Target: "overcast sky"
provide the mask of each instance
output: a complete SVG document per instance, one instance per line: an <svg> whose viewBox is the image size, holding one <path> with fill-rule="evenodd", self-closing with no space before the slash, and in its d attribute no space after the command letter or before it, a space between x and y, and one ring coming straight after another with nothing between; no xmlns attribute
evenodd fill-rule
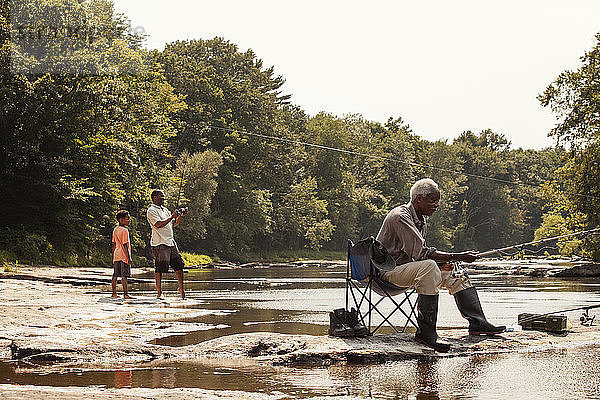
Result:
<svg viewBox="0 0 600 400"><path fill-rule="evenodd" d="M427 139L452 139L465 130L478 131L489 128L505 134L516 147L539 149L553 144L547 133L555 123L554 115L539 105L536 96L564 70L577 68L581 56L595 44L594 35L600 31L600 0L413 1L288 0L115 0L117 10L126 14L135 26L141 26L149 36L146 47L161 49L170 41L221 36L245 49L249 48L286 79L285 92L292 95L292 101L312 115L323 110L341 116L348 113L359 113L369 120L384 122L391 116L400 116L409 123L415 133Z"/></svg>

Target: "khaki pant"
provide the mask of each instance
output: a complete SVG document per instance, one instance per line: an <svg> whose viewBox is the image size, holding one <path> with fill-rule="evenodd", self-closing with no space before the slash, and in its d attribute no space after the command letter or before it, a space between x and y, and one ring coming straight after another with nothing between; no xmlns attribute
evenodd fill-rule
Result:
<svg viewBox="0 0 600 400"><path fill-rule="evenodd" d="M387 281L399 287L414 287L418 294L431 295L436 295L442 287L447 289L451 295L468 288L472 286L469 277L465 274L461 277L453 278L450 271L440 270L435 260L429 260L416 261L396 266L395 270L389 271L383 271L380 276Z"/></svg>

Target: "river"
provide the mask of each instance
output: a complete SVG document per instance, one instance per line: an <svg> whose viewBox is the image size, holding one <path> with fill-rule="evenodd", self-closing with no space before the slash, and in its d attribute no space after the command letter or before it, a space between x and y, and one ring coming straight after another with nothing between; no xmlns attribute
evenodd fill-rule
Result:
<svg viewBox="0 0 600 400"><path fill-rule="evenodd" d="M366 398L397 399L600 399L600 348L584 347L531 352L449 358L430 361L416 360L391 362L375 365L336 365L324 367L219 366L196 362L162 362L114 370L79 370L40 374L20 371L16 363L0 363L0 383L67 386L142 387L192 387L260 392L285 395L290 398L307 398L315 396L348 394ZM204 323L204 330L157 339L156 344L179 346L198 343L218 336L257 331L318 335L327 334L328 311L344 306L344 265L327 266L213 269L190 270L186 275L188 297L194 299L193 306L214 311L191 322ZM543 313L600 302L600 279L570 280L480 274L472 276L488 318L495 323L516 326L516 316L523 312ZM438 324L442 337L444 330L467 326L457 310L451 295L441 292ZM149 284L133 284L133 294L152 296L154 286ZM176 284L172 279L165 282L164 287L170 296L175 296ZM570 312L569 317L573 324L578 323L580 312ZM152 273L137 276L150 279Z"/></svg>

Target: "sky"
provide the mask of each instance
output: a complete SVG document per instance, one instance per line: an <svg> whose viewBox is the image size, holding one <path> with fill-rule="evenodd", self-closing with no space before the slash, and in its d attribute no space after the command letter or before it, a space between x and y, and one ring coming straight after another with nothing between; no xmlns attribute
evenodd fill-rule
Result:
<svg viewBox="0 0 600 400"><path fill-rule="evenodd" d="M429 140L451 140L467 129L476 132L488 129L507 135L514 148L540 149L552 145L554 141L546 135L556 123L556 118L549 109L542 107L536 97L565 70L578 68L581 56L595 44L595 34L600 32L600 0L591 0L419 1L291 0L114 0L116 9L129 17L133 27L141 27L149 36L145 47L160 49L167 43L177 40L208 39L220 36L238 45L242 51L250 48L268 65L285 78L284 93L292 95L292 101L311 115L324 111L340 116L351 113L361 114L366 119L383 123L390 117L402 117L417 135Z"/></svg>

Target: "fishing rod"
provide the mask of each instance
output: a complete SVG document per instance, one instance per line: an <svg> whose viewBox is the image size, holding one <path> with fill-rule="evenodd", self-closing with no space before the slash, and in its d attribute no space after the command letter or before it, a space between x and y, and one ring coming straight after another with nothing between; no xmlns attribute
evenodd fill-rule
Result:
<svg viewBox="0 0 600 400"><path fill-rule="evenodd" d="M179 182L179 186L177 199L176 204L176 212L177 210L179 214L184 214L184 208L180 208L179 205L184 178L185 170L187 163L188 158L186 153L184 153L185 155L183 162L182 170L181 175Z"/></svg>
<svg viewBox="0 0 600 400"><path fill-rule="evenodd" d="M524 246L533 245L550 241L568 237L583 235L590 235L600 232L600 228L594 228L594 229L575 232L576 233L567 234L553 237L529 242L496 249L486 251L478 254L479 257L485 256L496 253L501 253L508 250L513 249L522 249Z"/></svg>
<svg viewBox="0 0 600 400"><path fill-rule="evenodd" d="M526 318L522 319L519 320L519 324L521 324L525 322L533 321L540 318L556 314L580 310L585 310L586 312L591 309L600 308L600 304L593 304L595 305L584 306L568 309L541 314L534 315Z"/></svg>

